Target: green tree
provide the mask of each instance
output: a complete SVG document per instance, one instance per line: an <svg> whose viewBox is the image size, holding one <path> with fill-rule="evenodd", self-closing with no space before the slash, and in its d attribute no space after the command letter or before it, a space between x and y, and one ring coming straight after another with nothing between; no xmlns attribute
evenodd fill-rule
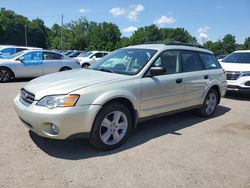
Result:
<svg viewBox="0 0 250 188"><path fill-rule="evenodd" d="M250 50L250 37L249 37L247 38L246 38L243 44L243 49L248 50Z"/></svg>
<svg viewBox="0 0 250 188"><path fill-rule="evenodd" d="M222 42L223 48L226 54L229 54L236 50L236 43L235 36L231 35L232 34L227 34L227 36L226 34L222 40Z"/></svg>

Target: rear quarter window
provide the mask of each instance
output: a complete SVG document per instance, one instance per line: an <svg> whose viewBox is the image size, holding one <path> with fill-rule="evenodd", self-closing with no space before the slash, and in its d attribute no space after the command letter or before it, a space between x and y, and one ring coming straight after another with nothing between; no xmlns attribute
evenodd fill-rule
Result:
<svg viewBox="0 0 250 188"><path fill-rule="evenodd" d="M201 53L199 53L199 55L204 65L205 69L214 69L221 68L221 66L216 58L213 54Z"/></svg>

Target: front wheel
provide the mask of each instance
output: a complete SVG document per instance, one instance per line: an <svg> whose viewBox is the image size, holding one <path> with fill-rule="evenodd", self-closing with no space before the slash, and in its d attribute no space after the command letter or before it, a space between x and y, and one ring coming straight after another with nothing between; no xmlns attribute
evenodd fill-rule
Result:
<svg viewBox="0 0 250 188"><path fill-rule="evenodd" d="M132 119L131 114L129 111L127 107L119 103L111 103L103 108L97 115L93 124L93 125L90 137L90 143L95 147L98 149L103 150L108 150L116 148L123 144L126 140L131 130L132 126Z"/></svg>
<svg viewBox="0 0 250 188"><path fill-rule="evenodd" d="M215 89L210 89L206 96L204 101L200 109L198 109L198 114L203 117L211 117L214 113L218 105L219 98L218 93Z"/></svg>
<svg viewBox="0 0 250 188"><path fill-rule="evenodd" d="M13 75L11 71L9 69L5 68L0 68L0 83L3 82L7 82L11 80L12 78L13 80Z"/></svg>

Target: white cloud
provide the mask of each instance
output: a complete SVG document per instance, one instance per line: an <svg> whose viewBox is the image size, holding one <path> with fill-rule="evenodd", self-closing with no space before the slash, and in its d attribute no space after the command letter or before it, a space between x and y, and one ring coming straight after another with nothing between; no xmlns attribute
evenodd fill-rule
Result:
<svg viewBox="0 0 250 188"><path fill-rule="evenodd" d="M82 8L78 11L81 13L85 13L89 11L88 10L84 8Z"/></svg>
<svg viewBox="0 0 250 188"><path fill-rule="evenodd" d="M199 38L201 41L203 43L207 41L208 41L209 38L207 33L208 33L211 28L212 27L206 26L204 27L202 27L197 30L197 32L199 36Z"/></svg>
<svg viewBox="0 0 250 188"><path fill-rule="evenodd" d="M140 4L136 5L132 5L127 8L123 8L117 7L112 8L109 12L114 16L125 16L128 20L132 22L134 21L138 21L138 17L141 12L144 11L144 6Z"/></svg>
<svg viewBox="0 0 250 188"><path fill-rule="evenodd" d="M128 27L124 29L123 30L124 33L131 33L137 30L138 30L138 28L133 26L129 26L131 27Z"/></svg>
<svg viewBox="0 0 250 188"><path fill-rule="evenodd" d="M116 8L112 8L109 12L114 16L120 16L126 14L126 10L124 8L114 7Z"/></svg>
<svg viewBox="0 0 250 188"><path fill-rule="evenodd" d="M163 15L164 16L162 16L154 21L154 24L162 26L167 24L171 24L176 22L176 19L175 18L171 16L172 17L168 17Z"/></svg>

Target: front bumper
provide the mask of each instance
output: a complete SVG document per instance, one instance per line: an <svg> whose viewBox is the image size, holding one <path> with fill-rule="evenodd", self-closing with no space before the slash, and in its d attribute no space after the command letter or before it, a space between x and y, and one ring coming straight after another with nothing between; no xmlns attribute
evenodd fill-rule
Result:
<svg viewBox="0 0 250 188"><path fill-rule="evenodd" d="M228 86L227 90L230 91L248 92L250 92L250 77L248 76L244 76L246 77L240 77L236 80L227 80Z"/></svg>
<svg viewBox="0 0 250 188"><path fill-rule="evenodd" d="M35 105L36 101L31 104L32 105L27 106L20 102L18 95L14 100L15 108L18 115L21 120L27 128L34 132L38 135L44 137L56 139L65 139L74 135L85 134L85 135L91 132L92 125L95 117L102 105L89 105L69 107L60 107L52 109L49 109L45 107ZM52 125L56 125L60 133L53 132Z"/></svg>

